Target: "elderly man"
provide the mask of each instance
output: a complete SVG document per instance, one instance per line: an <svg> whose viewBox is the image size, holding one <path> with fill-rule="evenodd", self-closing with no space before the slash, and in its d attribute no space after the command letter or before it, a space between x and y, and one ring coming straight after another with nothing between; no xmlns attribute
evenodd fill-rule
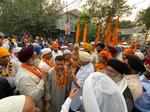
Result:
<svg viewBox="0 0 150 112"><path fill-rule="evenodd" d="M81 109L82 108L81 104L82 106L81 102L82 90L83 84L84 86L84 82L88 77L89 75L95 71L94 68L94 66L91 62L91 55L87 52L83 51L79 51L79 61L80 67L78 71L77 72L75 80L73 82L73 87L76 86L81 89L79 91L78 93L74 99L71 104L71 111L73 111L73 112Z"/></svg>
<svg viewBox="0 0 150 112"><path fill-rule="evenodd" d="M24 48L18 53L18 56L19 60L22 64L20 66L18 71L16 75L16 83L17 89L20 93L21 94L31 96L36 103L36 105L42 109L42 107L43 99L42 99L44 95L44 82L45 74L42 73L40 69L35 66L35 62L37 57L35 51L34 53L34 49L33 46L29 46Z"/></svg>
<svg viewBox="0 0 150 112"><path fill-rule="evenodd" d="M52 58L51 49L49 48L45 48L41 50L42 54L41 56L41 60L39 66L40 69L45 72L48 72L54 65Z"/></svg>
<svg viewBox="0 0 150 112"><path fill-rule="evenodd" d="M94 72L96 73L92 73L86 80L83 89L83 103L85 111L86 112L128 112L127 109L125 101L123 96L120 92L118 87L115 83L115 82L110 79L106 74L98 72Z"/></svg>

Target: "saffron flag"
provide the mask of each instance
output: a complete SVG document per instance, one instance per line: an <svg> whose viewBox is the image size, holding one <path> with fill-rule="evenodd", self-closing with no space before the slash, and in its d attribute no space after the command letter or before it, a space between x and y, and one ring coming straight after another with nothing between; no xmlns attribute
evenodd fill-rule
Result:
<svg viewBox="0 0 150 112"><path fill-rule="evenodd" d="M80 20L78 20L77 25L76 31L75 42L78 43L79 43L80 37Z"/></svg>
<svg viewBox="0 0 150 112"><path fill-rule="evenodd" d="M116 21L115 19L115 24L112 37L112 45L114 46L118 44L119 42L119 35L120 31L119 24L119 17L117 17Z"/></svg>
<svg viewBox="0 0 150 112"><path fill-rule="evenodd" d="M88 40L88 24L86 22L84 26L83 38L83 42L87 42Z"/></svg>
<svg viewBox="0 0 150 112"><path fill-rule="evenodd" d="M104 33L105 36L104 41L106 45L110 45L111 44L112 32L112 18L113 17L109 16L106 21L106 22L105 35Z"/></svg>

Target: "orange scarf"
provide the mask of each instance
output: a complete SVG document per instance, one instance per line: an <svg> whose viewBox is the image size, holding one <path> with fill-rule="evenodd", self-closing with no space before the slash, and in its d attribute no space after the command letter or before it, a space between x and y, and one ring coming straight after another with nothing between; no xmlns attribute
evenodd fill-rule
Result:
<svg viewBox="0 0 150 112"><path fill-rule="evenodd" d="M27 70L35 75L41 79L43 74L41 70L35 66L33 65L25 64L20 65Z"/></svg>
<svg viewBox="0 0 150 112"><path fill-rule="evenodd" d="M63 74L56 74L56 80L55 78L56 82L56 83L59 88L63 88L67 85L68 81L68 77L67 68L65 66Z"/></svg>
<svg viewBox="0 0 150 112"><path fill-rule="evenodd" d="M95 65L96 71L99 71L105 68L106 66L106 64L102 63L98 63Z"/></svg>

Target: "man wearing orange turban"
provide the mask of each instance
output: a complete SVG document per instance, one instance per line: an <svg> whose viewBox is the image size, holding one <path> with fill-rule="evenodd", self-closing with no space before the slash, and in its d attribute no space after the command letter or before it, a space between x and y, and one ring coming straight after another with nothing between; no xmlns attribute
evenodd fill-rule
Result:
<svg viewBox="0 0 150 112"><path fill-rule="evenodd" d="M124 48L123 55L123 59L124 59L129 55L133 55L134 53L134 49L130 48L126 48L125 50Z"/></svg>
<svg viewBox="0 0 150 112"><path fill-rule="evenodd" d="M60 47L57 41L55 41L54 43L53 41L51 48L52 46L52 58L54 62L56 56L60 56L61 55L62 57L63 54L61 50L59 50L59 46Z"/></svg>
<svg viewBox="0 0 150 112"><path fill-rule="evenodd" d="M112 56L110 52L106 50L102 50L99 54L99 63L98 63L94 66L96 67L96 71L99 71L103 69L107 66L107 61L112 58Z"/></svg>
<svg viewBox="0 0 150 112"><path fill-rule="evenodd" d="M58 49L59 48L59 44L57 42L53 42L52 45L53 50L54 49Z"/></svg>

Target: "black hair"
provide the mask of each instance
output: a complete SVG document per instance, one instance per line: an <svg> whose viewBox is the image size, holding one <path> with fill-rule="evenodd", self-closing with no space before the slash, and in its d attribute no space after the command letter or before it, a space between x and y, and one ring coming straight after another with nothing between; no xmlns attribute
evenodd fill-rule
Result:
<svg viewBox="0 0 150 112"><path fill-rule="evenodd" d="M103 43L99 43L95 46L98 47L99 47L103 49L105 48L105 44Z"/></svg>
<svg viewBox="0 0 150 112"><path fill-rule="evenodd" d="M55 61L64 61L64 56L56 56Z"/></svg>

